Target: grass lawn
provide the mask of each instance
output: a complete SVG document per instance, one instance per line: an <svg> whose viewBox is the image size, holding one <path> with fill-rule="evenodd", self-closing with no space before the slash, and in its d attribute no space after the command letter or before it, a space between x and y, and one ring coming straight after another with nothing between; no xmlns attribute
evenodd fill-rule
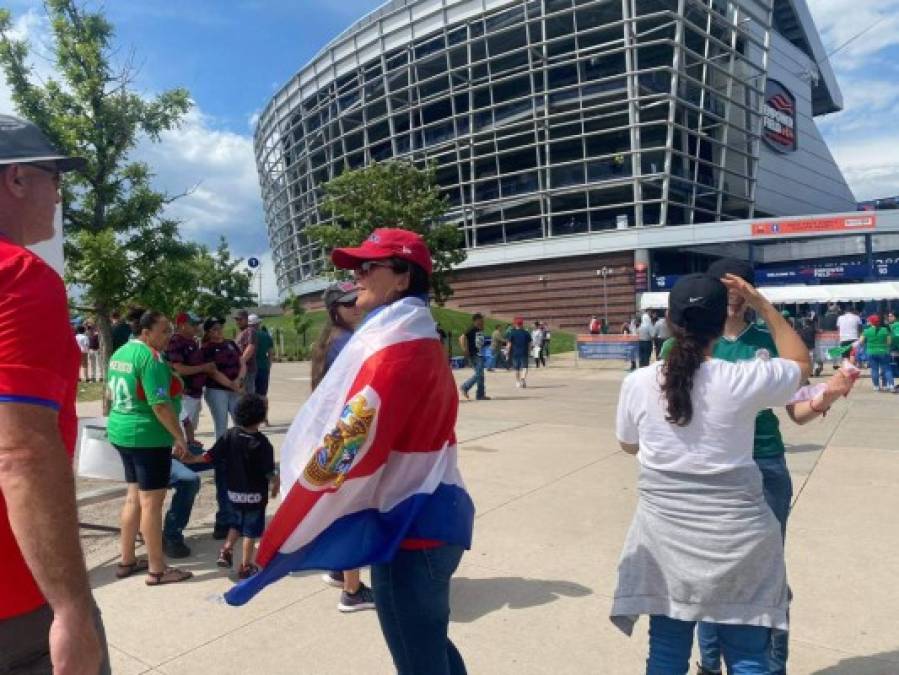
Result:
<svg viewBox="0 0 899 675"><path fill-rule="evenodd" d="M461 353L457 337L471 326L471 314L450 309L433 306L432 312L436 321L444 331L451 335L450 342L454 356ZM296 351L297 346L302 345L302 339L298 340L296 333L293 327L291 316L283 315L274 317L264 317L263 322L274 336L277 328L283 332L285 349L290 353ZM574 335L560 331L552 331L552 353L570 352L574 350ZM307 346L311 345L317 338L326 320L325 310L308 312L313 324L307 332L306 339ZM506 322L488 317L485 320L485 332L491 333L496 326L505 326ZM225 329L226 335L231 336L236 333L236 327L230 320ZM531 326L525 326L529 331Z"/></svg>

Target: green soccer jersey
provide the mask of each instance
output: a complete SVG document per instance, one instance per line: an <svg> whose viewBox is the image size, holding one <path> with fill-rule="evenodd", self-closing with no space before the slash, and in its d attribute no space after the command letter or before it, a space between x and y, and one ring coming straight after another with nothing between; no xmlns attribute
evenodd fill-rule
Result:
<svg viewBox="0 0 899 675"><path fill-rule="evenodd" d="M778 353L773 339L769 331L754 324L749 324L743 332L734 339L720 338L716 344L713 356L724 361L735 362L755 359L761 350L767 351L771 357L777 357ZM779 420L771 409L760 411L756 419L753 457L759 458L777 457L785 452L783 441L779 428Z"/></svg>
<svg viewBox="0 0 899 675"><path fill-rule="evenodd" d="M865 340L865 346L866 350L869 355L885 355L889 354L890 348L888 341L891 336L891 332L889 328L878 326L869 326L861 333Z"/></svg>
<svg viewBox="0 0 899 675"><path fill-rule="evenodd" d="M161 354L139 340L133 339L118 349L111 358L108 369L108 390L112 403L107 428L108 439L114 444L128 448L169 447L173 444L174 438L159 421L151 406L163 403L171 403L178 415L180 408L181 380L174 376L170 367Z"/></svg>

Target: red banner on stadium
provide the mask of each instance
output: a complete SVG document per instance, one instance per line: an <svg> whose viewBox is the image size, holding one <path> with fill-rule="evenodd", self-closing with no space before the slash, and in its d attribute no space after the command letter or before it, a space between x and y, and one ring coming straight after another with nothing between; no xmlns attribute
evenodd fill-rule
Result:
<svg viewBox="0 0 899 675"><path fill-rule="evenodd" d="M826 218L816 218L775 222L752 223L752 236L762 236L835 232L845 232L876 229L876 216L872 215Z"/></svg>

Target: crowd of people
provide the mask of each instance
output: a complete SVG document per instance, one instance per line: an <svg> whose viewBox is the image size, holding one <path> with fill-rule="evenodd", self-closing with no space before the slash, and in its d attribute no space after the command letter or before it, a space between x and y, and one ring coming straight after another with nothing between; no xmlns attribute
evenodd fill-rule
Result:
<svg viewBox="0 0 899 675"><path fill-rule="evenodd" d="M466 550L471 547L474 509L458 467L455 428L460 397L427 302L433 263L423 237L401 229L378 229L359 247L333 250L334 266L352 272L355 281L330 285L323 298L328 320L312 353L310 398L296 416L282 449L281 467L265 433L271 342L262 337L259 318L242 310L234 316L239 332L234 341L226 337L223 319L137 308L114 318L112 358L91 371L88 325L72 339L62 279L26 246L51 238L61 173L82 167L85 161L61 154L33 124L0 115L0 547L5 559L0 588L0 672L110 673L101 615L93 599L79 542L71 461L77 426L75 400L79 378L105 378L111 405L107 434L120 456L128 487L121 517L119 579L142 573L148 586L185 582L193 575L165 561L191 555L183 536L199 486L198 471L214 470L217 505L212 537L223 542L216 563L231 569L240 540L237 584L225 594L229 603L241 605L266 585L296 570L326 569L325 582L341 588L340 611L373 609L399 674L459 675L466 672L463 658L449 636L451 580ZM839 329L842 346L835 372L824 382L809 384L815 358L794 325L753 287L753 268L743 261L719 260L703 274L686 275L672 289L666 316L643 315L625 325L638 338L640 365L622 383L615 425L620 447L639 461L638 505L621 554L611 620L628 634L641 614L650 617L648 674L686 674L695 635L699 637L700 673L740 675L786 673L790 595L783 552L792 492L777 406L797 425L822 417L839 398L849 395L863 359L872 365L875 387L893 387L887 363L896 343L897 322L829 309L820 326ZM460 389L484 400L486 360L515 371L517 387L526 387L530 360L538 368L550 359L551 332L538 320L529 331L521 318L486 337L483 317L477 314L460 342L475 371ZM214 426L214 444L204 449L195 436L203 400ZM275 494L282 499L268 527L266 506ZM589 332L608 332L607 322L591 318ZM361 583L359 568L371 566L371 589ZM169 511L162 514L165 491L175 488ZM137 533L143 536L147 557L136 555Z"/></svg>

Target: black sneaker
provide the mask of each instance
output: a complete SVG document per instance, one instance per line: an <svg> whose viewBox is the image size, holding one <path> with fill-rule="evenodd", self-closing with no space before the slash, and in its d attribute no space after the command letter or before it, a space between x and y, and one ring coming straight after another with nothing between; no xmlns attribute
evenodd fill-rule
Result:
<svg viewBox="0 0 899 675"><path fill-rule="evenodd" d="M353 595L345 591L341 593L340 601L338 605L338 611L345 613L349 613L358 611L374 609L375 605L373 594L370 588L361 583L359 589Z"/></svg>
<svg viewBox="0 0 899 675"><path fill-rule="evenodd" d="M213 531L212 535L214 540L224 540L226 537L231 527L215 525Z"/></svg>
<svg viewBox="0 0 899 675"><path fill-rule="evenodd" d="M321 576L321 580L326 584L333 587L342 589L344 585L344 576L343 572L337 571L331 571Z"/></svg>
<svg viewBox="0 0 899 675"><path fill-rule="evenodd" d="M164 553L168 558L177 559L189 557L191 554L191 549L182 541L175 541L163 538L163 547Z"/></svg>
<svg viewBox="0 0 899 675"><path fill-rule="evenodd" d="M721 671L715 671L704 668L701 664L697 663L697 675L722 675Z"/></svg>

